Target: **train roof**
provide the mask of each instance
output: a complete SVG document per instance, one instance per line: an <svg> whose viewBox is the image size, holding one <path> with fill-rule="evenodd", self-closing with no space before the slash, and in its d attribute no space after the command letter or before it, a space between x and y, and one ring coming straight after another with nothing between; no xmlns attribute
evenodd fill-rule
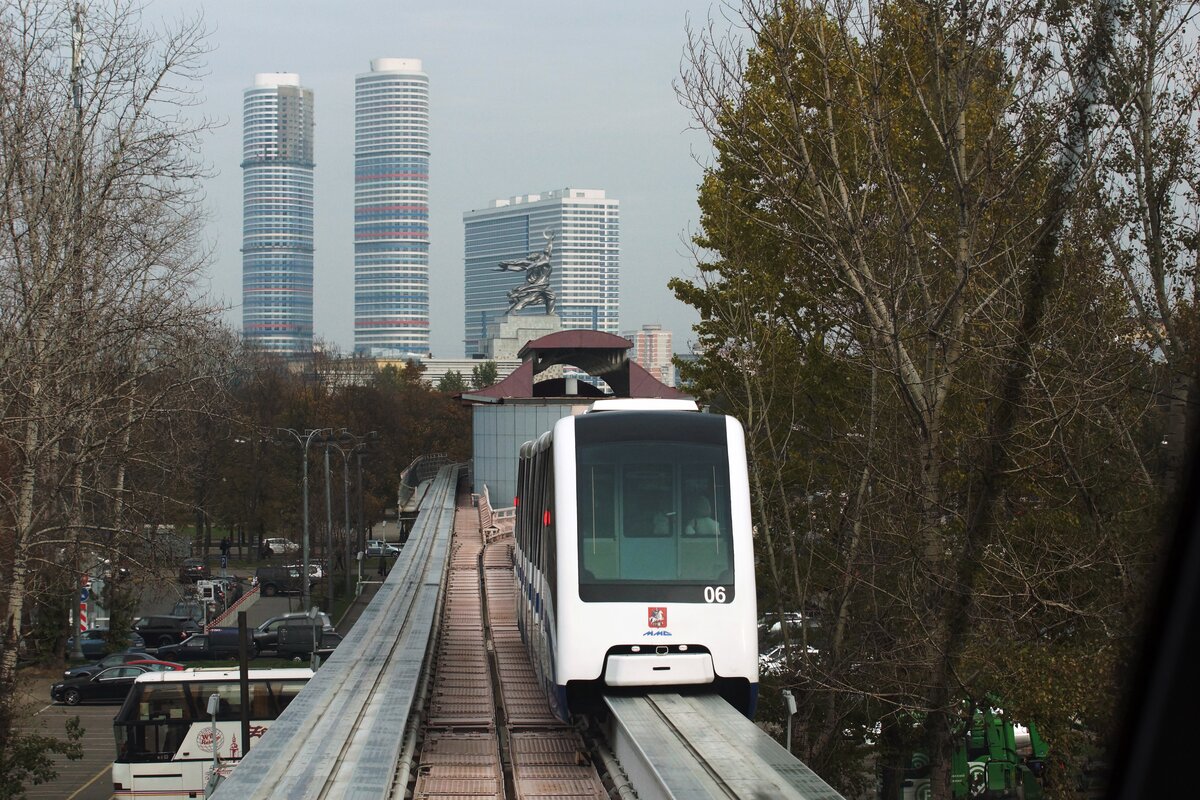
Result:
<svg viewBox="0 0 1200 800"><path fill-rule="evenodd" d="M193 669L146 672L136 678L136 683L216 682L240 681L240 673L238 669L215 668L195 668ZM314 673L310 668L294 668L264 669L249 669L249 680L263 680L268 679L287 680L310 679Z"/></svg>
<svg viewBox="0 0 1200 800"><path fill-rule="evenodd" d="M686 411L699 412L698 406L693 400L673 399L627 398L615 398L613 399L598 400L592 403L588 413L608 411Z"/></svg>

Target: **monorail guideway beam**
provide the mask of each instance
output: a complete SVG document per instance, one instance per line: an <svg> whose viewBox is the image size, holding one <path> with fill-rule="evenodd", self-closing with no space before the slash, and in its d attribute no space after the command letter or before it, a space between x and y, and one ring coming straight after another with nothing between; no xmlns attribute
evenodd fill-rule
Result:
<svg viewBox="0 0 1200 800"><path fill-rule="evenodd" d="M401 553L380 590L331 657L214 794L215 800L254 800L338 798L382 800L391 796L404 734L422 672L445 565L453 517L458 467L444 467L426 497L409 545Z"/></svg>
<svg viewBox="0 0 1200 800"><path fill-rule="evenodd" d="M764 797L782 800L844 800L840 794L718 695L681 696L674 694L654 694L643 697L605 697L611 713L609 740L617 758L641 800L759 800Z"/></svg>

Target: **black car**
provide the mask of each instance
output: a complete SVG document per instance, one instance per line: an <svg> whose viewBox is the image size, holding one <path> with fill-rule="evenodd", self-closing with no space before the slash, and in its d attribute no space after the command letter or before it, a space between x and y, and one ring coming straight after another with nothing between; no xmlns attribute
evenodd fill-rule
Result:
<svg viewBox="0 0 1200 800"><path fill-rule="evenodd" d="M194 582L203 579L208 579L211 575L210 570L205 560L201 558L187 558L182 561L179 570L179 580L182 582Z"/></svg>
<svg viewBox="0 0 1200 800"><path fill-rule="evenodd" d="M125 665L133 661L150 659L153 657L141 650L131 649L124 652L109 655L92 663L78 666L65 671L63 675L64 679L69 679L92 676L106 669Z"/></svg>
<svg viewBox="0 0 1200 800"><path fill-rule="evenodd" d="M197 660L219 660L239 658L239 630L235 628L212 628L208 632L194 635L180 643L161 647L157 650L157 657L162 660L185 662ZM249 643L249 657L254 657L255 649L253 639Z"/></svg>
<svg viewBox="0 0 1200 800"><path fill-rule="evenodd" d="M259 567L256 572L257 583L263 596L268 597L280 594L300 593L302 588L301 567Z"/></svg>
<svg viewBox="0 0 1200 800"><path fill-rule="evenodd" d="M144 616L134 624L134 630L142 636L148 646L155 646L159 647L174 644L182 641L192 634L201 632L201 626L194 620L186 616Z"/></svg>
<svg viewBox="0 0 1200 800"><path fill-rule="evenodd" d="M275 651L278 643L279 629L283 624L312 624L305 612L296 612L270 618L256 628L253 632L253 640L258 652ZM323 629L330 632L334 630L331 620L326 613L321 612L319 619Z"/></svg>
<svg viewBox="0 0 1200 800"><path fill-rule="evenodd" d="M148 671L148 667L127 665L110 667L95 674L67 679L52 686L50 694L53 701L74 705L84 700L123 701L126 697L130 688L138 676Z"/></svg>

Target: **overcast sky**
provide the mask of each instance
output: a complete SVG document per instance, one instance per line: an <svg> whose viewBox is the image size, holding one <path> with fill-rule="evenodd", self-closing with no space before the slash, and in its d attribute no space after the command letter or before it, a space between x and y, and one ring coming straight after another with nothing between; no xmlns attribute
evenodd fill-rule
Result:
<svg viewBox="0 0 1200 800"><path fill-rule="evenodd" d="M206 188L214 249L211 291L229 305L228 322L241 328L241 101L256 72L299 72L302 84L314 90L316 182L315 334L348 351L353 347L353 250L352 246L353 82L375 56L420 58L430 81L431 349L437 357L463 355L463 211L482 207L491 199L566 187L602 189L621 202L621 329L658 321L675 332L675 351L686 351L695 312L677 301L665 286L670 276L696 274L685 241L698 223L697 188L709 147L674 94L673 83L679 75L688 19L701 24L710 14L710 1L506 2L378 2L374 0L205 0L204 16L213 33L203 112L226 123L207 138L204 156L217 173ZM196 10L195 0L152 0L167 17Z"/></svg>

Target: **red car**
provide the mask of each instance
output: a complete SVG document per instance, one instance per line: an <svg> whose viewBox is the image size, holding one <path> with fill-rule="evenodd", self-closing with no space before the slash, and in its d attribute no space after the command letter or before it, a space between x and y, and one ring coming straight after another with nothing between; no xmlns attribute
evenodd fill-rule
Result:
<svg viewBox="0 0 1200 800"><path fill-rule="evenodd" d="M174 662L151 659L142 659L128 662L127 666L141 666L147 668L148 671L172 671L185 669L185 665Z"/></svg>

